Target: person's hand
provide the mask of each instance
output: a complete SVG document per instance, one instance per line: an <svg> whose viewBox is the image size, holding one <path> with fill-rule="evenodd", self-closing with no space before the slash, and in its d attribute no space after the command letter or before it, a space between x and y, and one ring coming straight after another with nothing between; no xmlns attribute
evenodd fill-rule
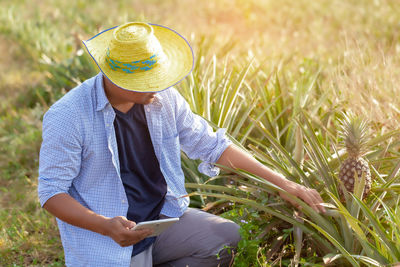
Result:
<svg viewBox="0 0 400 267"><path fill-rule="evenodd" d="M117 243L122 247L130 246L139 242L151 234L152 234L152 231L148 229L136 230L135 231L131 230L136 224L135 222L127 220L124 216L118 216L116 217L107 219L105 227L105 234L113 239Z"/></svg>
<svg viewBox="0 0 400 267"><path fill-rule="evenodd" d="M323 201L319 193L315 189L311 189L296 183L290 182L287 187L283 188L284 190L290 194L299 198L305 202L312 208L317 212L320 212L325 213L325 208L321 205ZM288 196L283 193L280 193L280 195L283 199L287 201L297 208L301 209L301 207L295 202L291 200Z"/></svg>

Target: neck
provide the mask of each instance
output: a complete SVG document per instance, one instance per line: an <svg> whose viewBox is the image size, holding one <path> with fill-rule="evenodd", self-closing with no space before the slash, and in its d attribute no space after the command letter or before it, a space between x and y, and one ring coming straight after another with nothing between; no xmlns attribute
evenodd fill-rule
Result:
<svg viewBox="0 0 400 267"><path fill-rule="evenodd" d="M128 99L123 98L118 91L123 89L119 88L103 76L103 85L105 93L111 105L115 108L119 110L124 113L131 109L135 103L127 100Z"/></svg>

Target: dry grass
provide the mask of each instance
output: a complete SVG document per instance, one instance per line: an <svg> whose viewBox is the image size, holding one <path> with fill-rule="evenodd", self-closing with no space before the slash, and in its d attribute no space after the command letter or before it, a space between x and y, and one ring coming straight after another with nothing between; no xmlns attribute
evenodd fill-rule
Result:
<svg viewBox="0 0 400 267"><path fill-rule="evenodd" d="M399 39L400 29L400 6L396 0L352 1L335 0L311 1L304 0L294 1L285 0L281 1L230 0L206 1L201 2L193 0L180 1L176 0L156 1L105 1L99 2L43 0L30 1L29 8L21 9L22 4L15 4L18 15L27 19L40 17L45 20L53 22L58 25L57 30L63 32L62 36L66 41L78 36L84 39L91 36L98 30L117 25L128 20L141 20L168 25L192 40L192 44L202 35L216 35L221 40L238 41L237 50L251 50L256 57L267 60L265 64L270 64L272 68L281 61L288 61L296 68L304 57L318 61L326 78L321 86L327 90L334 89L339 102L346 100L355 112L360 112L370 118L393 129L399 124L399 101L394 96L399 94L399 61L397 55L400 49ZM9 57L5 57L0 65L0 69L9 69L0 76L5 83L0 90L4 96L7 87L17 87L19 92L27 80L22 78L28 73L20 69L8 68ZM16 53L12 43L3 40L0 49L6 55ZM12 1L5 1L0 5L7 7L11 5ZM24 60L20 54L18 63ZM4 46L9 46L10 51Z"/></svg>

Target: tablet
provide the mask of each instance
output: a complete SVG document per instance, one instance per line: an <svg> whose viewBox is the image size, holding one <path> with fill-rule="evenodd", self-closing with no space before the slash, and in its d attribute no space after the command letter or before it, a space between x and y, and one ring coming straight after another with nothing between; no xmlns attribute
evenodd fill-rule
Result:
<svg viewBox="0 0 400 267"><path fill-rule="evenodd" d="M135 227L132 228L132 230L148 229L152 229L153 233L147 237L150 237L157 236L168 228L173 224L178 221L179 221L179 218L167 218L169 219L154 220L150 221L146 221L138 223Z"/></svg>

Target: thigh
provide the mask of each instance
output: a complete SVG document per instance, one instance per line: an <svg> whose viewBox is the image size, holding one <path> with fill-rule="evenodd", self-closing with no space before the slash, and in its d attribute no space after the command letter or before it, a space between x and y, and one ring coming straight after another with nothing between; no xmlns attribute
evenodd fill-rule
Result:
<svg viewBox="0 0 400 267"><path fill-rule="evenodd" d="M212 214L207 213L196 209L188 208L180 218L181 219L156 238L153 248L153 263L158 264L173 261L184 258L193 257L204 259L211 257L217 257L219 253L226 247L235 247L240 239L239 231L239 226L231 221Z"/></svg>
<svg viewBox="0 0 400 267"><path fill-rule="evenodd" d="M153 266L152 257L152 249L153 245L152 245L144 251L133 257L131 259L130 267L151 267Z"/></svg>

